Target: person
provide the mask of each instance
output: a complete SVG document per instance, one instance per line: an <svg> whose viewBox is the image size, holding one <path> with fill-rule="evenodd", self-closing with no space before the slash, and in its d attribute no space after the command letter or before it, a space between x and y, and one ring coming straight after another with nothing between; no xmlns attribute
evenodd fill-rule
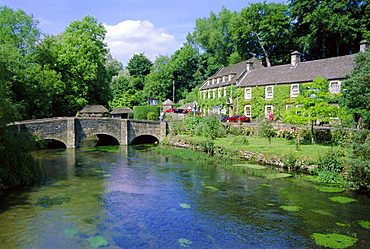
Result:
<svg viewBox="0 0 370 249"><path fill-rule="evenodd" d="M270 113L268 117L268 119L274 120L274 114Z"/></svg>
<svg viewBox="0 0 370 249"><path fill-rule="evenodd" d="M159 118L159 121L164 121L164 114L162 112Z"/></svg>

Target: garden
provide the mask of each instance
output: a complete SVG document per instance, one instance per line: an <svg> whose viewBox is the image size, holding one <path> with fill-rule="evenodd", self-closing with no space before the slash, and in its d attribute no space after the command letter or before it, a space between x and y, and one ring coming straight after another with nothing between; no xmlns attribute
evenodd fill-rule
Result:
<svg viewBox="0 0 370 249"><path fill-rule="evenodd" d="M288 171L298 171L315 176L316 182L324 184L334 184L356 190L370 191L370 132L364 129L360 130L331 127L331 129L317 129L312 132L308 126L277 126L269 120L263 120L259 123L249 124L223 124L216 116L196 117L189 116L182 120L170 122L170 134L164 143L205 152L212 157L222 157L223 161L239 159L244 159L251 163L266 165L284 169Z"/></svg>

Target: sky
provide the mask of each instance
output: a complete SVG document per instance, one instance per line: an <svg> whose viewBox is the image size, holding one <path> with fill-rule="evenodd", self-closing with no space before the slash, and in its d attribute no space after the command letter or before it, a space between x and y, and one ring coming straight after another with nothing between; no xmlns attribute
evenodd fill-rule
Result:
<svg viewBox="0 0 370 249"><path fill-rule="evenodd" d="M106 42L113 58L121 62L125 66L131 57L135 54L144 53L149 59L153 61L160 55L166 55L170 56L185 43L187 34L193 32L195 27L196 18L208 18L211 11L217 14L221 11L223 7L232 11L239 11L243 8L248 7L249 3L262 2L262 0L145 0L0 0L0 5L4 5L14 10L21 9L28 15L32 15L39 23L38 27L44 33L50 35L56 35L62 32L72 21L81 20L85 15L90 15L98 19L98 22L103 24L107 31L105 42Z"/></svg>

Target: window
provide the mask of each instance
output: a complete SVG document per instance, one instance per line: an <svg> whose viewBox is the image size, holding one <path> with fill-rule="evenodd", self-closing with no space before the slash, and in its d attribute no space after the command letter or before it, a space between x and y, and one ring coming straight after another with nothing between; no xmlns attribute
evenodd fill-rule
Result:
<svg viewBox="0 0 370 249"><path fill-rule="evenodd" d="M337 82L330 82L329 87L329 91L332 93L340 93L341 89L341 87L340 82L336 81Z"/></svg>
<svg viewBox="0 0 370 249"><path fill-rule="evenodd" d="M216 96L216 92L215 88L212 92L212 98L215 98Z"/></svg>
<svg viewBox="0 0 370 249"><path fill-rule="evenodd" d="M220 79L222 78L217 78L217 84L221 83L220 82Z"/></svg>
<svg viewBox="0 0 370 249"><path fill-rule="evenodd" d="M222 97L221 96L221 88L218 88L218 98Z"/></svg>
<svg viewBox="0 0 370 249"><path fill-rule="evenodd" d="M245 88L245 93L244 98L245 100L249 100L252 99L252 88L248 87L249 88Z"/></svg>
<svg viewBox="0 0 370 249"><path fill-rule="evenodd" d="M287 112L292 106L292 104L287 104L286 107Z"/></svg>
<svg viewBox="0 0 370 249"><path fill-rule="evenodd" d="M273 86L266 86L265 91L265 99L269 100L273 99Z"/></svg>
<svg viewBox="0 0 370 249"><path fill-rule="evenodd" d="M297 97L300 93L299 86L298 84L292 84L291 86L290 97L293 98Z"/></svg>
<svg viewBox="0 0 370 249"><path fill-rule="evenodd" d="M224 88L224 97L228 96L227 95L227 91L225 86Z"/></svg>
<svg viewBox="0 0 370 249"><path fill-rule="evenodd" d="M273 105L265 105L265 116L267 117L271 114L273 114Z"/></svg>
<svg viewBox="0 0 370 249"><path fill-rule="evenodd" d="M251 105L245 105L244 108L244 115L247 117L252 117L251 112Z"/></svg>
<svg viewBox="0 0 370 249"><path fill-rule="evenodd" d="M215 82L215 79L212 79L212 84L216 83Z"/></svg>
<svg viewBox="0 0 370 249"><path fill-rule="evenodd" d="M211 97L210 93L211 93L209 89L208 92L208 99L212 98Z"/></svg>

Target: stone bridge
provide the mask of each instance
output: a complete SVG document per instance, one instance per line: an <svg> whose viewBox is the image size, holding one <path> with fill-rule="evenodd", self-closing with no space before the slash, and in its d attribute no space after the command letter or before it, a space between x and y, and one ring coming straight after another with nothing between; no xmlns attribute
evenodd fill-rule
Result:
<svg viewBox="0 0 370 249"><path fill-rule="evenodd" d="M29 131L35 135L44 138L59 141L65 144L67 148L77 148L85 138L96 135L99 139L108 140L116 144L123 145L129 145L141 138L146 138L150 141L161 141L167 136L167 123L162 121L132 120L113 118L67 117L58 117L56 118L42 119L18 122L9 126L15 126L22 131Z"/></svg>

